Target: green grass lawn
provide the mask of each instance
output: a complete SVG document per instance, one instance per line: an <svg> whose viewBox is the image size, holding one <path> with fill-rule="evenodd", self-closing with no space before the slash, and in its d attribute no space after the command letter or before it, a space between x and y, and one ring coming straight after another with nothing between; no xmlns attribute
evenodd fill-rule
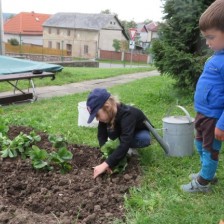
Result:
<svg viewBox="0 0 224 224"><path fill-rule="evenodd" d="M198 172L200 167L199 160L197 153L190 157L181 157L179 158L166 156L163 150L153 137L152 145L140 151L140 161L143 173L141 186L130 189L130 195L125 195L125 206L127 211L126 215L128 224L161 224L165 223L170 224L217 224L219 220L224 218L224 205L223 200L224 190L223 186L224 182L223 174L224 172L223 151L220 156L220 162L217 174L219 179L218 184L213 187L213 192L208 194L191 194L183 193L180 189L180 185L189 182L188 175L193 172ZM80 127L77 125L78 117L78 102L86 100L88 92L84 93L38 101L33 103L0 107L1 116L12 124L31 126L35 128L50 133L63 135L72 143L84 144L92 146L98 146L96 138L96 129ZM156 129L162 128L162 119L168 113L183 115L182 111L174 106L178 103L185 107L193 118L195 115L193 108L193 93L184 96L172 88L173 80L166 76L160 76L147 78L108 89L112 94L116 95L125 103L134 105L142 109L154 125ZM161 130L157 131L162 134ZM115 223L123 223L118 221Z"/></svg>
<svg viewBox="0 0 224 224"><path fill-rule="evenodd" d="M147 66L147 67L125 68L93 68L79 67L73 68L75 67L66 67L60 72L56 73L56 78L55 80L51 80L51 78L42 78L44 79L39 78L34 79L35 85L39 87L44 86L60 85L77 82L95 79L101 79L126 74L136 73L150 71L154 69L156 69L152 66ZM1 82L0 85L0 92L2 92L7 91L12 89L12 86L6 82ZM19 82L19 86L21 89L29 87L28 86L28 80L20 80Z"/></svg>

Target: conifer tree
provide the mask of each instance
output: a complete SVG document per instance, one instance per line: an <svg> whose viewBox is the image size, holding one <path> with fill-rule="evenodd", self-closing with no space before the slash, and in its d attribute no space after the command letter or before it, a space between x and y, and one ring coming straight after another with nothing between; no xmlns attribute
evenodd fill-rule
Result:
<svg viewBox="0 0 224 224"><path fill-rule="evenodd" d="M199 30L198 23L200 16L205 10L214 0L164 0L164 22L160 24L159 33L160 38L153 41L151 52L152 52L154 61L156 66L161 73L166 73L171 76L176 80L176 86L180 88L186 88L191 89L195 88L196 83L202 71L204 63L211 53L205 44L205 42L202 38Z"/></svg>

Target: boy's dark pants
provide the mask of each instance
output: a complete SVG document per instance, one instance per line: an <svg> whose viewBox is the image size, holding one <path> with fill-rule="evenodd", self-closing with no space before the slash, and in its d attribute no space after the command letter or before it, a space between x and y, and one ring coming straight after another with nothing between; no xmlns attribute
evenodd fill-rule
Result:
<svg viewBox="0 0 224 224"><path fill-rule="evenodd" d="M201 169L199 175L198 182L201 184L206 184L210 182L213 178L216 172L218 165L219 154L221 147L221 141L216 140L214 135L215 127L217 120L218 119L213 118L209 118L203 115L204 114L197 113L195 120L195 130L196 128L195 144L198 152L200 156L201 164Z"/></svg>

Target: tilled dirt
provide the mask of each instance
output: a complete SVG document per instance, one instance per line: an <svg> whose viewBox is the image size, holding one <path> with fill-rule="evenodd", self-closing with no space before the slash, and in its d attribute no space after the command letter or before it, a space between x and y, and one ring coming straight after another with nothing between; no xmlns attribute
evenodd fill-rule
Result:
<svg viewBox="0 0 224 224"><path fill-rule="evenodd" d="M66 174L61 174L59 170L45 171L38 171L33 169L29 159L23 160L18 157L15 159L5 159L0 161L0 224L94 224L108 224L113 223L113 220L118 219L125 221L124 195L128 193L130 187L139 185L141 173L137 157L133 157L129 158L128 165L124 173L120 174L104 174L94 180L92 167L101 163L102 161L99 149L83 145L69 144L68 148L73 154L73 158L71 162L72 170ZM27 127L18 127L12 126L9 131L8 136L12 139L21 132L28 134L33 130ZM41 136L41 140L37 145L40 149L52 150L52 145L48 140L48 136L44 133L37 133Z"/></svg>

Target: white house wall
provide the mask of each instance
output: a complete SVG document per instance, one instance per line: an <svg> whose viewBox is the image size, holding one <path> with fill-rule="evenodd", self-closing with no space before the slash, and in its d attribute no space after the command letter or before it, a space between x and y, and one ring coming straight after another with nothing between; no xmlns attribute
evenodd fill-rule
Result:
<svg viewBox="0 0 224 224"><path fill-rule="evenodd" d="M21 35L21 36L17 34L4 34L4 42L8 42L8 40L13 39L11 38L16 39L17 39L20 44L20 40L22 44L25 43L23 44L28 44L41 45L41 47L43 43L42 36L43 35L39 36L31 36Z"/></svg>
<svg viewBox="0 0 224 224"><path fill-rule="evenodd" d="M143 42L147 42L148 40L148 33L146 32L141 32L140 35L140 40Z"/></svg>
<svg viewBox="0 0 224 224"><path fill-rule="evenodd" d="M159 38L159 36L157 32L153 32L152 35L152 39Z"/></svg>
<svg viewBox="0 0 224 224"><path fill-rule="evenodd" d="M100 31L99 40L99 49L102 50L106 50L113 51L114 49L113 44L113 40L116 39L120 41L125 41L126 39L122 33L121 30L102 30Z"/></svg>

